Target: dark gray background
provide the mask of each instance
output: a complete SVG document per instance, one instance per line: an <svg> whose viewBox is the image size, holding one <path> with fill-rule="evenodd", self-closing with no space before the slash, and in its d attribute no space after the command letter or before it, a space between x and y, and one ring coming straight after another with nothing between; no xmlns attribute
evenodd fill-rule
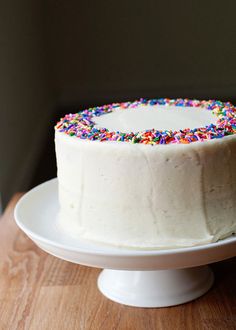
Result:
<svg viewBox="0 0 236 330"><path fill-rule="evenodd" d="M132 100L141 97L184 97L206 99L215 98L235 102L236 98L236 42L235 1L118 1L38 1L24 1L10 0L0 4L0 106L1 115L0 155L0 188L4 205L14 191L26 189L56 175L53 140L53 125L66 112L77 111L85 107L115 101Z"/></svg>

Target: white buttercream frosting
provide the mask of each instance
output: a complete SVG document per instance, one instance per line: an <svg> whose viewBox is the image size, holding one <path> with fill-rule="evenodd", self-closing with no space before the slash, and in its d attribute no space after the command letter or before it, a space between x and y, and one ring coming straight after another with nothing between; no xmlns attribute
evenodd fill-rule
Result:
<svg viewBox="0 0 236 330"><path fill-rule="evenodd" d="M101 242L121 246L144 249L153 248L168 248L209 243L229 235L236 231L236 135L208 141L187 144L149 145L125 143L113 141L100 142L84 140L56 131L55 138L59 185L60 223L65 230L76 236ZM149 109L143 109L142 115L140 109L122 111L118 109L113 113L100 116L95 119L96 125L114 130L142 130L145 126L148 130L152 122L155 129L181 129L183 125L194 126L211 124L215 119L209 111L198 113L198 109L184 109L178 110L181 115L175 116L173 109L161 110L161 116ZM163 116L164 111L169 114Z"/></svg>
<svg viewBox="0 0 236 330"><path fill-rule="evenodd" d="M160 105L148 106L139 105L137 107L124 110L120 108L115 109L110 113L94 118L97 127L105 127L111 131L132 132L142 131L147 129L168 130L177 130L187 128L203 127L212 123L216 123L217 118L212 112L205 109L195 107L184 107L168 106L168 107Z"/></svg>

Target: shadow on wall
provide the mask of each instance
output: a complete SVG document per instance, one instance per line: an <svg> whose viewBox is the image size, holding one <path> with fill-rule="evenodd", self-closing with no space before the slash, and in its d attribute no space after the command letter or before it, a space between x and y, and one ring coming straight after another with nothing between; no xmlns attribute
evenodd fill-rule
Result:
<svg viewBox="0 0 236 330"><path fill-rule="evenodd" d="M30 182L44 142L44 136L54 105L52 98L52 90L50 82L50 76L48 68L48 58L46 48L44 28L44 17L45 13L43 1L19 1L13 0L0 2L0 108L1 118L0 141L0 191L4 207L13 194L17 191L25 190L29 188Z"/></svg>

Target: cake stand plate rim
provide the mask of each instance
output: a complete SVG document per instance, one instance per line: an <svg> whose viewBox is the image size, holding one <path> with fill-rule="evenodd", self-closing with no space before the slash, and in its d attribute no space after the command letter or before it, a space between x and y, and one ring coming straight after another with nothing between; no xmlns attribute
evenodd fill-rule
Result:
<svg viewBox="0 0 236 330"><path fill-rule="evenodd" d="M119 248L100 244L100 243L77 240L75 245L66 244L60 241L59 235L53 239L49 239L44 233L40 232L40 226L37 227L36 220L44 220L47 225L50 232L55 224L55 215L58 207L57 196L57 177L39 185L32 189L20 198L15 208L14 213L15 220L20 229L36 243L39 247L52 254L58 257L69 261L97 267L110 268L114 268L116 263L116 259L121 263L118 269L149 269L147 256L154 263L150 269L158 269L177 268L173 263L168 266L169 261L162 267L161 265L165 257L181 258L187 255L197 255L209 252L213 259L205 258L197 260L190 264L186 263L186 267L196 266L221 260L232 257L236 255L236 237L234 236L215 243L190 247L156 250L142 250ZM35 222L27 221L26 217L32 216L33 211ZM139 261L133 268L128 262ZM99 262L99 257L103 257L103 262ZM109 257L114 257L113 261L109 262ZM82 260L88 256L88 262ZM184 268L184 262L179 266ZM65 251L65 256L60 254ZM43 214L39 213L42 211L43 206ZM74 256L69 258L70 254ZM121 265L123 261L124 266ZM79 259L82 257L81 262ZM141 262L140 266L137 265Z"/></svg>

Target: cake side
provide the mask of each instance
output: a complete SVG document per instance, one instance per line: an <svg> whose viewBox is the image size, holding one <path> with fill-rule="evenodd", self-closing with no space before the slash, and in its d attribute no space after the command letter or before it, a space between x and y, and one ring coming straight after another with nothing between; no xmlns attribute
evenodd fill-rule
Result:
<svg viewBox="0 0 236 330"><path fill-rule="evenodd" d="M59 197L61 208L61 220L64 228L71 233L85 238L117 245L141 248L187 246L215 241L236 231L235 211L236 190L235 192L236 144L235 136L226 139L188 145L172 145L156 147L124 144L120 145L111 143L103 144L96 142L82 141L66 136L61 133L56 133L56 143L58 163Z"/></svg>

